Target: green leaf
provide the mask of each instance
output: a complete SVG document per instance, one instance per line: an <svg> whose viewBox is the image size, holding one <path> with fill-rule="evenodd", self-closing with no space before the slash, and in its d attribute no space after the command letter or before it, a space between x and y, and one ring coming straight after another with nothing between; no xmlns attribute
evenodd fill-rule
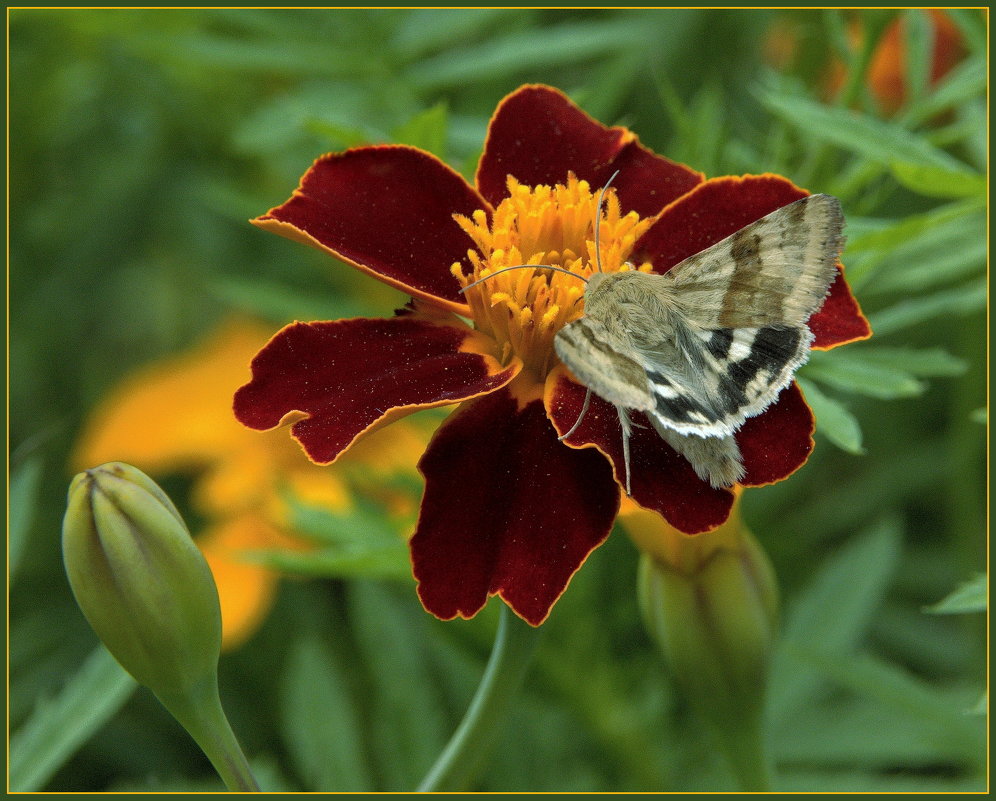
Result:
<svg viewBox="0 0 996 801"><path fill-rule="evenodd" d="M974 706L968 712L969 714L983 716L988 715L988 693L985 691Z"/></svg>
<svg viewBox="0 0 996 801"><path fill-rule="evenodd" d="M900 290L905 294L952 281L985 264L985 220L981 204L976 201L961 201L947 204L929 213L907 218L898 222L874 227L870 220L862 220L864 232L857 235L849 244L847 277L852 286L861 288L870 283L870 289L882 291Z"/></svg>
<svg viewBox="0 0 996 801"><path fill-rule="evenodd" d="M926 11L911 9L902 13L903 34L906 57L906 83L909 97L906 102L915 102L926 94L930 80L933 55L932 23Z"/></svg>
<svg viewBox="0 0 996 801"><path fill-rule="evenodd" d="M952 377L964 374L968 367L968 363L940 348L919 349L904 347L871 346L862 343L853 348L853 355L866 363L889 367L920 377Z"/></svg>
<svg viewBox="0 0 996 801"><path fill-rule="evenodd" d="M842 404L826 395L812 382L799 378L798 382L802 388L807 402L811 407L816 417L817 431L825 436L836 446L847 452L859 455L865 453L862 444L862 433L858 421Z"/></svg>
<svg viewBox="0 0 996 801"><path fill-rule="evenodd" d="M511 33L459 49L453 49L415 64L407 72L406 78L423 92L467 85L477 81L493 81L498 77L529 73L531 69L548 69L558 66L581 63L625 49L641 50L651 42L651 33L658 33L658 26L648 26L644 20L632 16L596 22L573 22ZM672 39L675 34L674 25L660 32ZM679 15L677 28L682 28Z"/></svg>
<svg viewBox="0 0 996 801"><path fill-rule="evenodd" d="M372 790L373 786L363 747L363 721L356 707L349 679L337 655L315 635L305 635L293 644L281 678L280 697L280 716L281 734L295 766L312 790L327 792L351 791L358 792Z"/></svg>
<svg viewBox="0 0 996 801"><path fill-rule="evenodd" d="M890 399L916 396L924 391L925 385L907 372L888 365L863 360L859 354L842 352L830 354L820 351L813 351L809 363L803 368L802 375L811 380L817 380L843 390L883 399Z"/></svg>
<svg viewBox="0 0 996 801"><path fill-rule="evenodd" d="M866 293L900 293L905 296L918 292L923 292L944 285L948 285L975 275L983 274L987 259L988 249L984 231L977 236L966 236L963 231L942 241L939 236L925 236L920 239L922 247L917 248L911 243L890 254L867 287Z"/></svg>
<svg viewBox="0 0 996 801"><path fill-rule="evenodd" d="M890 334L939 316L962 316L983 311L986 307L987 299L987 284L984 278L956 288L937 292L929 296L901 302L869 316L872 330L879 336Z"/></svg>
<svg viewBox="0 0 996 801"><path fill-rule="evenodd" d="M928 197L949 198L971 197L981 199L985 197L987 192L986 176L967 170L953 170L936 166L894 161L889 167L898 182L909 190Z"/></svg>
<svg viewBox="0 0 996 801"><path fill-rule="evenodd" d="M364 547L346 546L302 553L272 550L259 550L243 553L244 558L283 572L325 578L374 578L411 580L411 567L407 547L400 540L393 544L372 544Z"/></svg>
<svg viewBox="0 0 996 801"><path fill-rule="evenodd" d="M760 99L768 109L794 127L810 139L835 145L885 166L897 161L963 171L967 168L955 158L929 144L926 140L896 124L890 123L846 109L828 107L801 97L784 95L769 91L762 91Z"/></svg>
<svg viewBox="0 0 996 801"><path fill-rule="evenodd" d="M932 92L910 106L903 115L903 119L909 124L925 120L945 110L956 108L974 98L984 96L988 82L988 70L984 58L972 58L958 65L938 84Z"/></svg>
<svg viewBox="0 0 996 801"><path fill-rule="evenodd" d="M326 320L352 317L364 313L364 306L361 299L350 298L348 302L336 300L330 287L323 293L306 292L267 280L256 278L243 278L216 277L207 284L208 291L228 306L246 311L279 323L295 320Z"/></svg>
<svg viewBox="0 0 996 801"><path fill-rule="evenodd" d="M892 517L884 519L869 530L845 543L822 567L802 593L789 607L782 643L776 656L771 677L769 704L772 720L782 721L794 710L810 702L811 693L820 682L815 672L792 655L792 648L815 646L828 653L845 654L853 650L859 641L881 600L894 572L900 549L900 523Z"/></svg>
<svg viewBox="0 0 996 801"><path fill-rule="evenodd" d="M981 407L972 411L970 419L974 422L984 425L986 425L988 421L988 412L986 407Z"/></svg>
<svg viewBox="0 0 996 801"><path fill-rule="evenodd" d="M9 785L14 792L35 792L41 790L58 769L120 709L138 685L103 646L98 646L54 699L40 701L31 716L12 736L10 742Z"/></svg>
<svg viewBox="0 0 996 801"><path fill-rule="evenodd" d="M985 612L988 607L988 580L986 574L980 574L960 586L944 599L935 604L925 607L924 611L935 614L955 614L975 612Z"/></svg>
<svg viewBox="0 0 996 801"><path fill-rule="evenodd" d="M16 575L27 546L29 536L36 512L44 462L42 455L35 455L13 470L11 475L8 493L8 574L11 579Z"/></svg>
<svg viewBox="0 0 996 801"><path fill-rule="evenodd" d="M528 14L527 9L487 8L427 8L410 11L402 24L397 27L391 42L391 50L406 60L423 56L430 52L474 40L478 36L492 30L500 30L501 26L512 22L523 23L523 14Z"/></svg>
<svg viewBox="0 0 996 801"><path fill-rule="evenodd" d="M386 785L381 789L393 791L410 790L430 767L441 751L451 733L433 664L426 616L409 588L402 601L388 588L370 581L358 581L349 585L350 617L364 662L369 668L373 683L372 694L371 742L376 750L377 764Z"/></svg>
<svg viewBox="0 0 996 801"><path fill-rule="evenodd" d="M441 102L416 115L404 124L394 129L391 133L392 141L406 144L420 148L443 158L445 154L448 112L446 103Z"/></svg>

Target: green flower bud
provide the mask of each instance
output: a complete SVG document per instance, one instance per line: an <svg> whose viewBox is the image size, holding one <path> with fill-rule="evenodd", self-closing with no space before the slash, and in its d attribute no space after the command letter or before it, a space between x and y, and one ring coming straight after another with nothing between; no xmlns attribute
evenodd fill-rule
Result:
<svg viewBox="0 0 996 801"><path fill-rule="evenodd" d="M622 519L643 551L640 564L639 601L648 630L660 646L680 691L715 736L744 790L767 790L768 779L762 729L765 690L777 634L778 591L774 573L767 557L735 510L730 520L718 530L692 538L672 530L662 520L650 548L646 518L635 525L633 518Z"/></svg>
<svg viewBox="0 0 996 801"><path fill-rule="evenodd" d="M63 529L63 556L70 584L84 615L115 658L141 683L151 688L157 695L178 693L216 673L221 641L221 621L218 594L209 567L191 537L178 511L162 490L143 472L123 463L109 463L78 474L71 483Z"/></svg>
<svg viewBox="0 0 996 801"><path fill-rule="evenodd" d="M194 738L231 791L259 789L221 707L218 689L218 667L222 632L219 599L212 573L175 506L164 492L144 473L124 463L109 463L76 475L69 488L67 510L63 525L63 558L72 590L83 613L110 652L137 681L151 689L167 709Z"/></svg>

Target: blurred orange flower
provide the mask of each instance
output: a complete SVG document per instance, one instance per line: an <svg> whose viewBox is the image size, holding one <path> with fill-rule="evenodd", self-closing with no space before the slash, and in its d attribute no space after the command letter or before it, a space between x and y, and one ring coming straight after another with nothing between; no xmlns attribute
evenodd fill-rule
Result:
<svg viewBox="0 0 996 801"><path fill-rule="evenodd" d="M906 18L900 14L885 29L872 54L868 69L867 82L870 90L884 114L890 115L901 109L908 97L907 76L909 68L906 39ZM963 54L963 43L961 33L948 14L940 9L923 9L929 17L933 42L930 67L930 85L936 84L957 64ZM835 95L846 82L847 69L840 61L834 61L827 82L831 96ZM855 18L848 29L853 51L861 46L864 30L859 18Z"/></svg>
<svg viewBox="0 0 996 801"><path fill-rule="evenodd" d="M350 511L353 491L345 476L361 467L362 477L372 487L403 472L415 478L415 465L429 437L414 421L401 421L363 440L334 469L310 463L299 446L280 429L260 435L236 422L231 407L233 391L247 380L249 362L270 337L269 328L246 319L233 319L189 352L154 363L132 374L105 397L86 424L72 459L74 471L110 461L125 461L152 475L196 473L191 503L209 522L196 538L218 584L223 620L223 647L230 650L242 644L259 627L274 601L279 576L274 570L244 558L248 551L279 549L302 550L310 546L290 530L290 511L282 493L287 490L299 502L341 514ZM396 490L385 493L379 487L376 498L394 514L416 515L416 498Z"/></svg>
<svg viewBox="0 0 996 801"><path fill-rule="evenodd" d="M866 81L868 89L883 114L889 116L899 110L908 99L907 77L909 69L907 49L907 22L905 14L898 14L886 27L874 48L869 61ZM962 34L950 15L941 9L920 9L928 16L930 32L933 38L929 79L932 86L947 75L962 58L965 50ZM765 41L764 52L766 61L777 69L785 71L795 68L803 48L803 29L798 20L783 17L773 25ZM850 66L838 58L833 58L822 72L822 82L825 99L832 99L838 95L847 82ZM847 32L851 53L855 56L861 49L868 30L863 16L859 14L849 19Z"/></svg>

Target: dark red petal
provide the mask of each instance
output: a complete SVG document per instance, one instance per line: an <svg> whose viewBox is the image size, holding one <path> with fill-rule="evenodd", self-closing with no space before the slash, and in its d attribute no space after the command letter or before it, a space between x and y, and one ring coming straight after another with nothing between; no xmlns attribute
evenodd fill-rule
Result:
<svg viewBox="0 0 996 801"><path fill-rule="evenodd" d="M446 421L437 432L419 466L427 481L419 521L410 545L420 600L428 611L443 619L474 616L492 594L499 594L518 615L535 626L542 622L588 554L606 539L618 509L619 495L607 461L595 451L576 451L559 443L539 398L522 406L507 388L468 403Z"/></svg>
<svg viewBox="0 0 996 801"><path fill-rule="evenodd" d="M703 176L687 167L655 154L641 145L634 134L622 127L608 128L590 117L558 90L541 84L521 87L501 101L491 120L483 154L477 170L476 182L483 196L494 206L507 196L506 177L511 174L520 182L529 186L564 183L570 171L596 188L603 186L617 169L621 172L613 183L625 213L632 210L643 216L653 216L671 201L687 192L703 180Z"/></svg>
<svg viewBox="0 0 996 801"><path fill-rule="evenodd" d="M809 194L781 176L767 174L758 176L711 178L665 209L634 247L633 259L637 261L651 260L656 271L663 273L686 258L700 252L767 214ZM816 338L813 347L826 348L870 336L870 329L844 279L838 275L822 308L809 321Z"/></svg>
<svg viewBox="0 0 996 801"><path fill-rule="evenodd" d="M235 393L234 416L251 429L267 430L296 417L291 432L314 462L327 464L335 459L366 430L420 408L451 404L492 391L509 382L522 368L517 361L503 368L487 353L488 339L462 325L436 325L414 316L386 319L356 319L330 322L294 323L279 331L252 361L253 380Z"/></svg>
<svg viewBox="0 0 996 801"><path fill-rule="evenodd" d="M663 273L686 258L700 252L767 214L809 194L784 178L774 175L726 177L709 179L666 208L634 246L634 256L639 261L650 260L657 272Z"/></svg>
<svg viewBox="0 0 996 801"><path fill-rule="evenodd" d="M782 391L775 403L760 415L747 420L736 435L747 472L742 484L752 486L774 483L788 477L806 462L813 447L814 417L797 384L793 383Z"/></svg>
<svg viewBox="0 0 996 801"><path fill-rule="evenodd" d="M710 530L724 522L730 514L735 495L731 490L714 488L698 477L687 460L670 447L656 432L643 414L630 412L634 427L630 441L631 482L632 498L643 507L658 512L674 527L688 534L694 534ZM625 469L623 457L622 434L615 406L593 394L588 412L578 429L565 441L577 448L594 447L611 458L616 481L625 487ZM546 405L552 420L561 434L573 427L583 406L585 388L568 378L564 368L556 368L547 380Z"/></svg>
<svg viewBox="0 0 996 801"><path fill-rule="evenodd" d="M468 310L459 293L459 285L449 270L454 262L465 261L468 250L476 248L473 242L451 217L455 212L469 217L477 209L489 210L488 204L462 177L430 153L406 146L380 146L360 148L319 158L305 174L298 189L288 201L252 222L260 227L313 246L351 264L385 282L415 296L441 303L462 314Z"/></svg>
<svg viewBox="0 0 996 801"><path fill-rule="evenodd" d="M815 337L813 347L819 349L827 349L853 341L867 339L872 333L869 323L863 314L846 281L844 274L839 272L824 304L807 322Z"/></svg>

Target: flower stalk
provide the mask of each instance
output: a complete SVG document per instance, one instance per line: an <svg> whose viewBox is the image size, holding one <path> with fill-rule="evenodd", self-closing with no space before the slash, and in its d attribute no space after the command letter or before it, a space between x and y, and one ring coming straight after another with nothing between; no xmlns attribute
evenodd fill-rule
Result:
<svg viewBox="0 0 996 801"><path fill-rule="evenodd" d="M463 719L440 756L419 785L418 792L456 791L465 790L474 777L498 734L500 724L507 712L524 677L539 639L540 627L533 627L516 616L503 603L501 610L495 642L481 682Z"/></svg>

